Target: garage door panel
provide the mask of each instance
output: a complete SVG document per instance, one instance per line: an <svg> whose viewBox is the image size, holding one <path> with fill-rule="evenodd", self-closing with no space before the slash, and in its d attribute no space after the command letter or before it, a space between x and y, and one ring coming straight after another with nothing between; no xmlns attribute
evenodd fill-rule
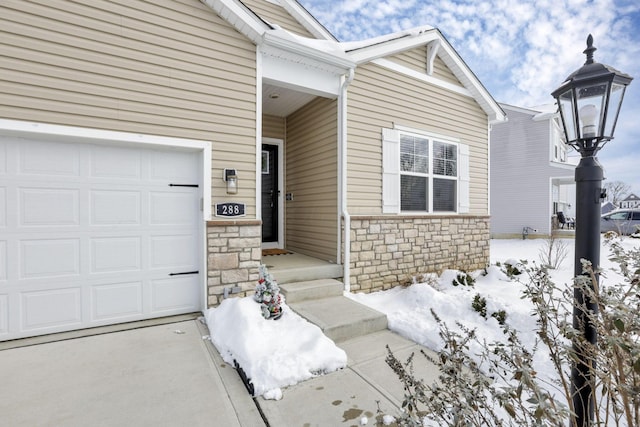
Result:
<svg viewBox="0 0 640 427"><path fill-rule="evenodd" d="M6 227L7 225L7 208L8 204L7 197L7 192L6 187L0 187L0 229Z"/></svg>
<svg viewBox="0 0 640 427"><path fill-rule="evenodd" d="M20 278L22 279L77 275L80 275L80 239L53 239L49 240L29 240L20 242Z"/></svg>
<svg viewBox="0 0 640 427"><path fill-rule="evenodd" d="M80 147L76 144L52 143L25 141L18 143L18 174L76 177L80 177Z"/></svg>
<svg viewBox="0 0 640 427"><path fill-rule="evenodd" d="M91 317L92 321L100 321L120 319L124 317L135 317L143 315L143 286L142 282L132 282L128 283L117 283L106 285L92 287L92 306Z"/></svg>
<svg viewBox="0 0 640 427"><path fill-rule="evenodd" d="M120 147L91 146L91 169L90 173L92 177L103 178L112 178L126 180L137 180L141 179L141 154L136 150Z"/></svg>
<svg viewBox="0 0 640 427"><path fill-rule="evenodd" d="M150 220L150 225L195 225L196 221L193 206L196 201L192 192L157 192L150 192L149 198Z"/></svg>
<svg viewBox="0 0 640 427"><path fill-rule="evenodd" d="M20 211L18 215L21 226L44 226L49 225L53 226L57 225L68 226L79 225L79 190L75 189L45 188L21 188L18 190Z"/></svg>
<svg viewBox="0 0 640 427"><path fill-rule="evenodd" d="M6 175L7 173L7 158L8 160L7 149L8 145L6 142L0 141L0 175Z"/></svg>
<svg viewBox="0 0 640 427"><path fill-rule="evenodd" d="M199 310L199 275L191 275L187 276L179 276L172 278L151 280L151 300L152 304L151 309L153 313L162 313L191 311L195 311Z"/></svg>
<svg viewBox="0 0 640 427"><path fill-rule="evenodd" d="M173 235L169 236L166 235L162 236L154 236L150 237L149 254L150 269L167 268L172 268L176 269L180 268L191 269L196 268L198 264L198 255L196 249L193 244L194 235Z"/></svg>
<svg viewBox="0 0 640 427"><path fill-rule="evenodd" d="M0 282L4 282L7 281L8 275L7 271L7 267L9 264L8 259L7 240L0 240Z"/></svg>
<svg viewBox="0 0 640 427"><path fill-rule="evenodd" d="M82 301L81 288L75 288L59 289L48 291L25 292L21 295L22 329L27 330L32 330L58 328L81 323L82 319Z"/></svg>
<svg viewBox="0 0 640 427"><path fill-rule="evenodd" d="M173 151L162 152L160 151L153 151L150 157L150 179L165 182L171 182L181 184L196 184L198 181L198 176L197 169L192 166L196 163L196 154L191 152Z"/></svg>
<svg viewBox="0 0 640 427"><path fill-rule="evenodd" d="M9 327L9 322L8 301L8 294L0 294L0 336L8 333Z"/></svg>
<svg viewBox="0 0 640 427"><path fill-rule="evenodd" d="M91 273L111 273L118 272L137 271L141 269L141 237L113 237L111 238L96 238L90 240L91 252Z"/></svg>
<svg viewBox="0 0 640 427"><path fill-rule="evenodd" d="M141 225L141 200L142 196L139 191L132 191L116 190L112 191L98 190L93 190L90 195L91 215L91 225Z"/></svg>

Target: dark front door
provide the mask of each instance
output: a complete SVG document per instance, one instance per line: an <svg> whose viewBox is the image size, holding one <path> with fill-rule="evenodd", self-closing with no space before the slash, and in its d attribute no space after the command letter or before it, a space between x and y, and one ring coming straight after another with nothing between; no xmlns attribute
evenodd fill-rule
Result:
<svg viewBox="0 0 640 427"><path fill-rule="evenodd" d="M278 198L279 194L278 181L278 146L274 145L262 144L262 151L262 241L266 243L269 242L278 242L279 231L278 228Z"/></svg>

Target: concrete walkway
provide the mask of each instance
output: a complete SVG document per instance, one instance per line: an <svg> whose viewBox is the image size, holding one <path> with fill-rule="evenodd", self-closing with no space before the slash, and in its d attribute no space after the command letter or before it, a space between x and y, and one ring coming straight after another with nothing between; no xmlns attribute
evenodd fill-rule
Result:
<svg viewBox="0 0 640 427"><path fill-rule="evenodd" d="M0 426L155 426L263 426L264 422L234 369L224 363L209 341L201 338L208 334L206 327L197 320L187 321L4 350L0 351Z"/></svg>
<svg viewBox="0 0 640 427"><path fill-rule="evenodd" d="M303 427L360 426L361 417L367 417L369 426L376 425L376 418L386 414L394 416L400 413L404 392L401 382L385 362L387 344L399 360L405 362L411 353L415 353L415 375L429 382L435 380L438 373L434 366L428 364L424 358L417 353L423 348L429 355L434 353L388 330L385 330L344 341L336 344L348 354L348 367L342 370L308 380L283 390L283 399L279 401L265 400L260 396L257 400L271 427L282 426L296 426Z"/></svg>
<svg viewBox="0 0 640 427"><path fill-rule="evenodd" d="M402 362L413 352L418 353L421 347L387 330L376 332L337 343L348 354L348 368L308 380L283 390L283 399L279 401L254 399L249 395L235 369L224 363L210 341L202 338L208 334L206 326L199 319L22 347L0 350L0 426L127 426L146 427L179 426L269 427L358 426L363 415L369 419L368 425L374 426L378 410L391 415L399 414L404 394L401 383L385 362L387 344ZM416 376L431 381L437 376L437 371L416 355Z"/></svg>

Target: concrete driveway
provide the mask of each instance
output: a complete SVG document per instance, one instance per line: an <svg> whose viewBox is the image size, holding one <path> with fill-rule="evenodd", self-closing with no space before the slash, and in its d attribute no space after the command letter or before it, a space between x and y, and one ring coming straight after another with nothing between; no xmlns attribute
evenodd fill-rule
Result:
<svg viewBox="0 0 640 427"><path fill-rule="evenodd" d="M208 333L206 327L198 319L180 322L4 350L0 350L0 424L6 426L262 426L264 422L234 369L224 363L209 341L201 338Z"/></svg>

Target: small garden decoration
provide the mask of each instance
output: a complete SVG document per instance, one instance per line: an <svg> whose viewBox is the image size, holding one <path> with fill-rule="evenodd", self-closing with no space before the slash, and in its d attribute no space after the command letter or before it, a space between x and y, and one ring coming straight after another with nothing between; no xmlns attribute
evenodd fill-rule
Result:
<svg viewBox="0 0 640 427"><path fill-rule="evenodd" d="M280 318L283 312L281 305L282 303L282 299L279 287L277 283L268 272L265 265L260 265L259 277L254 296L255 301L261 304L261 308L262 314L265 319L271 319L276 320Z"/></svg>

